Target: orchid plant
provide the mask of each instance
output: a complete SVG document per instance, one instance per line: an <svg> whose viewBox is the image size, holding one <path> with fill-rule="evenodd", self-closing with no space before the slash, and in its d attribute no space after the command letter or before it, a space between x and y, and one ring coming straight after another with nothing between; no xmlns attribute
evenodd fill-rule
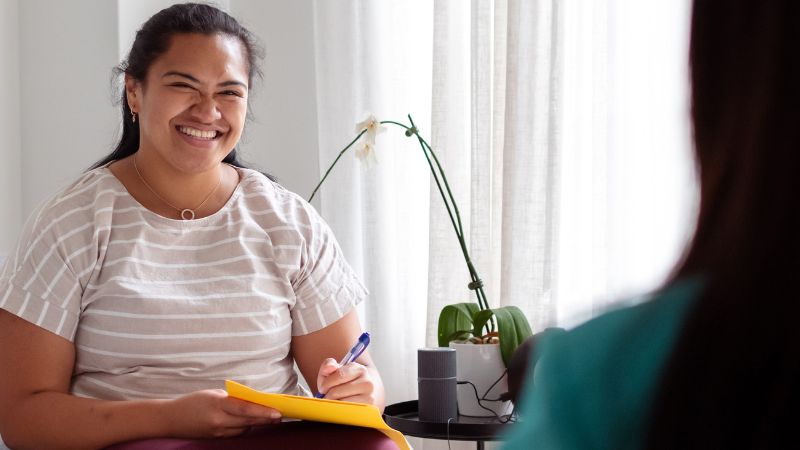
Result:
<svg viewBox="0 0 800 450"><path fill-rule="evenodd" d="M467 248L459 211L443 169L433 149L420 134L411 116L408 116L409 124L388 120L380 121L371 114L368 118L356 125L357 136L345 147L339 153L311 194L308 202L312 200L336 164L348 149L359 143L355 151L355 156L368 166L378 163L375 153L377 135L385 132L388 124L405 130L405 136L416 138L429 165L432 177L440 193L456 235L471 278L468 288L475 292L477 302L456 303L445 306L440 313L438 324L438 346L447 347L451 341L469 340L475 343L499 343L503 360L507 365L514 350L532 333L528 322L521 310L515 306L490 308L483 287L483 283L472 262Z"/></svg>

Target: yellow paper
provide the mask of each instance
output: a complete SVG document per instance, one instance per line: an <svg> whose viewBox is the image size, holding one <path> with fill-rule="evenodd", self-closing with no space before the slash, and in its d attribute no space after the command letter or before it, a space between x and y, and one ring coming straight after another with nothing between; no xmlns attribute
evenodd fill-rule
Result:
<svg viewBox="0 0 800 450"><path fill-rule="evenodd" d="M366 404L281 394L265 393L248 387L231 380L226 380L226 388L229 395L233 397L270 407L279 410L284 417L330 423L373 428L382 432L394 441L401 450L410 450L409 444L401 433L389 427L383 420L377 407Z"/></svg>

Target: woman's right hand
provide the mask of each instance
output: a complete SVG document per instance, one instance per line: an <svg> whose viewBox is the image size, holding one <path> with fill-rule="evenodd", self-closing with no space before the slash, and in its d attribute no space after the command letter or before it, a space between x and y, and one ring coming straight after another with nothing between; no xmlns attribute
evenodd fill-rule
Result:
<svg viewBox="0 0 800 450"><path fill-rule="evenodd" d="M168 400L166 405L167 421L170 436L186 438L212 438L236 436L246 431L250 427L280 422L281 414L275 409L231 397L222 389L213 389L194 392L172 400Z"/></svg>
<svg viewBox="0 0 800 450"><path fill-rule="evenodd" d="M72 395L68 392L75 359L75 344L0 308L0 406L0 429L3 440L9 448L84 449L101 449L120 442L162 437L206 438L238 435L246 431L248 427L274 423L280 420L280 413L273 409L230 397L222 390L207 390L194 392L174 399L115 401L93 399Z"/></svg>

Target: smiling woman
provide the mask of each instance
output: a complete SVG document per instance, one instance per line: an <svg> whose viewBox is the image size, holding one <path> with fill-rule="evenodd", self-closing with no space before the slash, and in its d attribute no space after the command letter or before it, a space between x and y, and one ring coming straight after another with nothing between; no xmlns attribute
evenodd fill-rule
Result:
<svg viewBox="0 0 800 450"><path fill-rule="evenodd" d="M101 448L125 441L157 437L220 438L241 435L252 427L281 421L278 411L230 398L221 390L227 377L266 392L301 394L295 363L310 387L331 399L369 403L382 408L384 395L381 379L368 353L342 368L330 357L342 355L362 332L354 307L366 297L366 291L344 258L329 228L309 204L259 172L246 168L236 159L236 148L246 121L250 89L257 74L258 54L251 35L226 13L207 5L179 4L159 12L142 25L127 60L117 69L125 81L122 95L123 135L113 152L35 211L0 274L0 423L0 435L13 448ZM269 433L255 433L253 439L269 439ZM246 447L246 442L238 440L228 446Z"/></svg>
<svg viewBox="0 0 800 450"><path fill-rule="evenodd" d="M131 195L148 208L167 217L184 218L199 218L219 209L230 196L238 182L238 174L228 166L218 164L220 160L232 166L243 167L236 155L236 146L241 136L247 114L249 86L260 74L258 67L260 52L253 36L228 15L220 12L216 26L200 19L177 26L164 20L155 20L159 15L148 21L139 32L128 57L116 70L125 77L125 88L122 94L123 135L116 149L92 168L98 168L110 164L110 170L125 184ZM174 185L175 176L185 181ZM127 158L135 153L137 158Z"/></svg>
<svg viewBox="0 0 800 450"><path fill-rule="evenodd" d="M214 168L233 148L241 136L247 109L247 65L242 46L238 39L223 35L186 34L173 36L168 51L153 64L145 82L126 76L126 92L131 111L139 115L140 127L149 130L139 143L143 155L155 152L181 173L193 173Z"/></svg>
<svg viewBox="0 0 800 450"><path fill-rule="evenodd" d="M133 157L112 162L109 168L123 183L132 196L149 209L167 217L190 219L205 217L220 209L233 192L239 181L238 173L231 166L219 164L234 148L241 136L247 114L247 97L249 81L247 51L239 38L219 33L209 35L192 33L171 36L169 49L153 63L144 80L139 80L127 73L125 77L125 92L131 120L140 130L139 148Z"/></svg>

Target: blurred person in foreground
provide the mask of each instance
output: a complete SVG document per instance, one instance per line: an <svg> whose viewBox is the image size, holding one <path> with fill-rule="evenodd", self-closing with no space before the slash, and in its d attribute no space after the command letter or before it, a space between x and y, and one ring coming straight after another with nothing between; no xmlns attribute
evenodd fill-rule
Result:
<svg viewBox="0 0 800 450"><path fill-rule="evenodd" d="M664 286L647 302L603 315L567 333L538 341L522 394L521 411L524 419L510 435L506 449L776 448L794 440L793 409L800 399L800 305L796 288L800 270L800 214L798 199L800 184L800 1L698 0L694 2L689 53L695 150L701 193L700 209L695 234L682 262Z"/></svg>

